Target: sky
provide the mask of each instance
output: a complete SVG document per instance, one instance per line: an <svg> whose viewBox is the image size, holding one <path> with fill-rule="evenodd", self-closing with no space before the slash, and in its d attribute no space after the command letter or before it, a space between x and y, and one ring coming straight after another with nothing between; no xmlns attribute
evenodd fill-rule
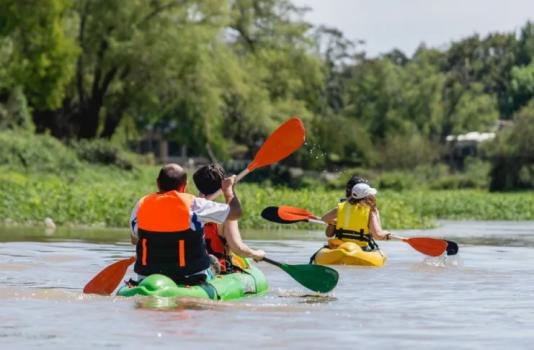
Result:
<svg viewBox="0 0 534 350"><path fill-rule="evenodd" d="M351 40L365 40L366 44L362 47L369 56L375 56L397 48L411 56L422 41L429 47L446 48L448 44L476 33L484 36L491 32L517 32L529 20L534 22L534 0L291 0L295 5L313 8L303 18L316 25L324 24L338 28Z"/></svg>

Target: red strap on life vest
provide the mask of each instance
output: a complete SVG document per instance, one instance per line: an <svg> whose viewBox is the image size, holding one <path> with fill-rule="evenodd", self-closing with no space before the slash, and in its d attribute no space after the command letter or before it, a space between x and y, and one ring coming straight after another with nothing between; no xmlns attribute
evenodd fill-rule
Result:
<svg viewBox="0 0 534 350"><path fill-rule="evenodd" d="M213 223L206 223L204 226L204 233L208 251L209 253L214 255L218 258L222 271L226 271L226 245L222 238L219 234L217 224Z"/></svg>

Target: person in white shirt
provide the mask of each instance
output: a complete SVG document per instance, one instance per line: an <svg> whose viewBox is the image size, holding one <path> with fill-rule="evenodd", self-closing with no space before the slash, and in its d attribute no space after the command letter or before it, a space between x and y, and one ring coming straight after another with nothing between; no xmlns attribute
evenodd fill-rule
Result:
<svg viewBox="0 0 534 350"><path fill-rule="evenodd" d="M236 219L227 218L223 224L219 223L209 223L204 226L204 231L208 252L218 258L219 266L216 270L222 273L230 273L234 271L233 265L236 259L232 259L232 253L236 254L241 257L248 257L258 261L262 260L265 256L265 252L262 250L253 249L243 242ZM223 168L216 164L211 164L199 168L193 175L193 180L199 192L199 197L205 197L211 195L220 189L225 177L225 172Z"/></svg>

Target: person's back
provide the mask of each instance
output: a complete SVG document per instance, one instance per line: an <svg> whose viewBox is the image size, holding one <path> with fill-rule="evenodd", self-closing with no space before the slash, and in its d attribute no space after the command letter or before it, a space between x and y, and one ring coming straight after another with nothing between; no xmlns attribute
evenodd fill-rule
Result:
<svg viewBox="0 0 534 350"><path fill-rule="evenodd" d="M370 234L369 227L369 222L371 210L376 207L372 201L368 198L367 201L359 200L349 196L349 199L337 204L337 214L334 235L343 241L352 241L356 243L361 247L367 249L377 249ZM358 184L353 187L357 188L369 186L365 184Z"/></svg>
<svg viewBox="0 0 534 350"><path fill-rule="evenodd" d="M241 209L236 196L231 204L216 203L184 193L187 182L186 174L181 167L175 164L168 164L161 169L157 182L159 191L143 197L137 204L132 213L131 223L132 231L132 241L136 246L137 257L134 269L140 278L156 273L164 274L180 284L194 284L202 282L209 278L209 268L210 262L203 235L203 227L207 222L223 223L228 217L235 218L240 216ZM225 190L228 192L228 183Z"/></svg>
<svg viewBox="0 0 534 350"><path fill-rule="evenodd" d="M367 180L357 177L353 177L347 185L346 192L346 199L340 202L337 206L322 217L322 220L330 224L325 234L329 237L335 237L342 241L350 241L356 243L365 250L379 249L373 239L389 239L390 234L382 230L375 198L377 191L368 185ZM330 242L335 245L335 240Z"/></svg>
<svg viewBox="0 0 534 350"><path fill-rule="evenodd" d="M134 268L136 273L146 276L156 273L164 274L179 282L187 283L187 277L205 269L209 268L209 257L205 253L205 243L203 237L199 233L200 227L196 228L190 224L194 219L194 215L191 211L192 195L171 190L167 192L150 194L142 198L137 212L138 238L139 242L136 246L137 258Z"/></svg>

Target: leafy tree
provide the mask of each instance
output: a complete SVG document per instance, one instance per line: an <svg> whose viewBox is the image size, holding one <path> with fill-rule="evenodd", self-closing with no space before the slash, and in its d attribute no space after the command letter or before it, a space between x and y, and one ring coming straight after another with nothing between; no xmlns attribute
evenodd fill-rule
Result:
<svg viewBox="0 0 534 350"><path fill-rule="evenodd" d="M529 21L521 28L521 32L519 40L519 46L518 65L526 65L530 63L534 57L534 22Z"/></svg>
<svg viewBox="0 0 534 350"><path fill-rule="evenodd" d="M454 111L456 103L460 100L463 90L468 90L473 82L482 84L483 92L496 95L500 115L509 116L514 109L509 103L507 96L508 86L512 67L518 62L518 41L514 33L508 34L491 34L482 39L477 34L454 44L446 51L447 59L442 68L448 74L447 91L447 98L450 102L449 110ZM461 89L456 88L459 83Z"/></svg>
<svg viewBox="0 0 534 350"><path fill-rule="evenodd" d="M67 0L20 1L15 0L0 0L0 62L2 66L0 70L0 101L2 100L1 95L7 96L11 94L11 90L20 87L32 106L36 108L57 108L61 106L65 93L65 88L73 74L73 64L77 54L77 50L73 40L66 33L68 4Z"/></svg>
<svg viewBox="0 0 534 350"><path fill-rule="evenodd" d="M533 140L534 130L534 98L514 116L513 122L513 126L501 131L498 135L496 142L492 145L491 149L492 163L490 188L493 190L510 190L516 188L534 188L534 144Z"/></svg>
<svg viewBox="0 0 534 350"><path fill-rule="evenodd" d="M510 87L509 98L515 109L525 105L530 99L534 98L534 59L530 64L525 66L516 66L512 68L511 77Z"/></svg>
<svg viewBox="0 0 534 350"><path fill-rule="evenodd" d="M471 131L489 131L494 128L498 120L499 116L497 108L497 104L495 96L488 94L482 93L483 87L478 83L473 83L470 88L462 94L453 113L448 120L452 134L459 134Z"/></svg>

